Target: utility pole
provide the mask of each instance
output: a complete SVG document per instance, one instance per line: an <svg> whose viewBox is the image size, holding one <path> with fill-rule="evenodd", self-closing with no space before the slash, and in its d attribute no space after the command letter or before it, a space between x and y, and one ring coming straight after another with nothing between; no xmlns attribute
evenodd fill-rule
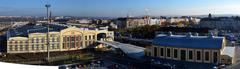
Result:
<svg viewBox="0 0 240 69"><path fill-rule="evenodd" d="M45 6L47 10L47 60L49 63L50 57L50 53L49 50L50 48L49 45L50 47L49 40L50 42L49 37L49 25L51 21L50 22L49 9L51 6L50 4L46 4Z"/></svg>

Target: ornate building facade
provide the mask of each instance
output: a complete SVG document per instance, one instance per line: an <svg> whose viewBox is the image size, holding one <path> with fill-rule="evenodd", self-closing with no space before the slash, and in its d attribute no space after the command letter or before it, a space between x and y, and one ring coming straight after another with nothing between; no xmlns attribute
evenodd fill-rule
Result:
<svg viewBox="0 0 240 69"><path fill-rule="evenodd" d="M50 51L65 51L82 49L87 47L91 45L96 41L101 40L110 41L114 39L113 36L114 35L113 31L104 30L100 30L94 29L95 30L76 28L78 27L66 27L68 28L60 29L58 30L60 31L53 31L49 32L49 45ZM47 37L47 33L45 32L39 32L29 33L29 30L27 36L12 36L8 38L7 43L7 53L26 53L43 52L47 52L47 41L48 43Z"/></svg>

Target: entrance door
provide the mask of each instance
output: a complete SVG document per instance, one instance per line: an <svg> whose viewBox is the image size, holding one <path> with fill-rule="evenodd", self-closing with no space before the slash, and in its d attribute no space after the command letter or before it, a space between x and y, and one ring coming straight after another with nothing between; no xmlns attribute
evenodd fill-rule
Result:
<svg viewBox="0 0 240 69"><path fill-rule="evenodd" d="M180 52L181 54L181 58L179 59L183 60L186 60L186 51L185 50L181 50Z"/></svg>

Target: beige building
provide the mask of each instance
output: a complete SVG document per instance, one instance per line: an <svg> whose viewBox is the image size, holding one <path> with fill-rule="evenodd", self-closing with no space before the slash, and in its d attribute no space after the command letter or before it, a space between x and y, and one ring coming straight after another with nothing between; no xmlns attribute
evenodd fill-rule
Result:
<svg viewBox="0 0 240 69"><path fill-rule="evenodd" d="M114 35L113 31L103 30L99 30L95 29L93 30L80 28L74 27L67 27L63 29L57 29L60 31L53 31L49 32L49 45L50 51L65 51L82 49L87 47L93 44L95 41L102 40L110 41L114 39L113 36ZM45 32L35 32L33 33L28 33L26 36L10 36L7 41L7 53L22 53L41 52L47 52L47 33ZM11 31L15 31L16 33L16 30L11 30L10 29L10 33L15 33ZM29 30L27 31L29 32Z"/></svg>
<svg viewBox="0 0 240 69"><path fill-rule="evenodd" d="M228 58L228 55L226 55L223 53L223 49L224 49L226 45L226 41L224 37L205 36L193 36L189 35L185 36L179 35L167 35L165 36L160 36L156 37L153 41L153 45L149 47L146 51L146 55L163 59L168 59L175 60L192 62L209 63L219 63L228 64L232 62L232 58ZM233 51L227 51L230 52L235 52ZM231 61L226 61L226 60L230 60Z"/></svg>

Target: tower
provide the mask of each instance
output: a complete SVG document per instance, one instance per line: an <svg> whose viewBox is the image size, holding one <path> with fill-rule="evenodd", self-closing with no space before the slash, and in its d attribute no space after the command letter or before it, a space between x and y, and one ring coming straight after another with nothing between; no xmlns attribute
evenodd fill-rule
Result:
<svg viewBox="0 0 240 69"><path fill-rule="evenodd" d="M212 14L210 13L209 12L208 18L212 18Z"/></svg>

